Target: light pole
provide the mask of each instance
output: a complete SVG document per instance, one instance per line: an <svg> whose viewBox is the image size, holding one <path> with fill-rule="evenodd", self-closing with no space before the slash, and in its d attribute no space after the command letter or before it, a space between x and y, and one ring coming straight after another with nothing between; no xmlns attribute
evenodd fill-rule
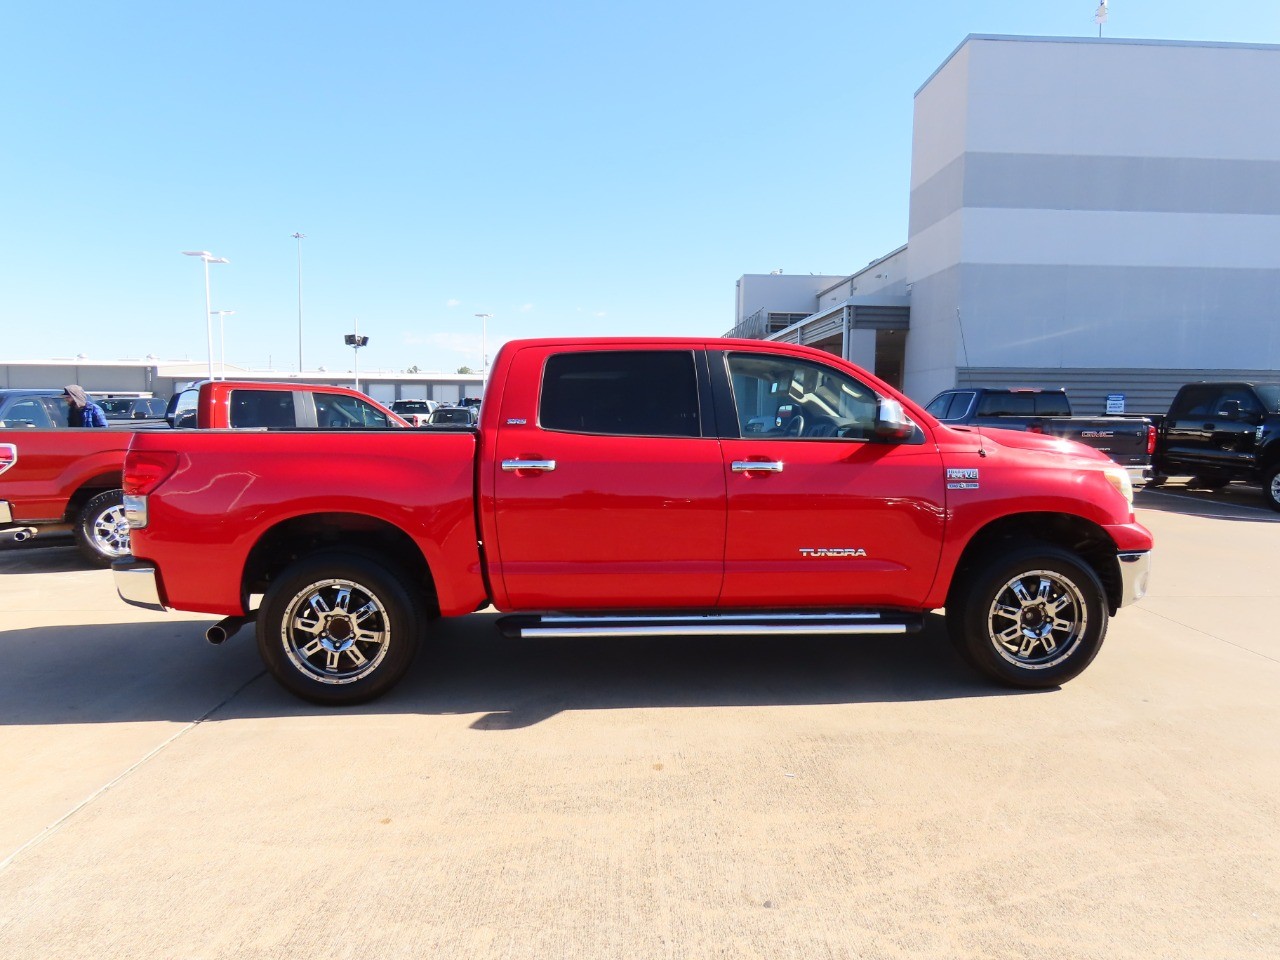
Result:
<svg viewBox="0 0 1280 960"><path fill-rule="evenodd" d="M236 311L230 310L219 310L210 312L219 317L221 348L221 359L220 363L221 369L221 379L225 380L225 332L224 317L228 315L234 315Z"/></svg>
<svg viewBox="0 0 1280 960"><path fill-rule="evenodd" d="M297 242L298 284L298 369L300 374L303 370L303 319L302 296L302 241L307 236L300 232L295 232L292 236Z"/></svg>
<svg viewBox="0 0 1280 960"><path fill-rule="evenodd" d="M208 353L208 364L209 380L214 379L212 344L212 318L210 292L209 263L230 263L226 258L216 257L208 251L182 251L184 255L202 258L204 265L205 284L206 294L206 318Z"/></svg>
<svg viewBox="0 0 1280 960"><path fill-rule="evenodd" d="M344 336L344 340L345 344L353 348L355 381L355 389L359 392L358 355L358 350L368 344L369 336L362 336L358 334L358 320L353 323L353 327L356 332Z"/></svg>
<svg viewBox="0 0 1280 960"><path fill-rule="evenodd" d="M487 353L486 348L487 320L493 316L487 313L477 313L474 316L482 320L482 382L481 401L483 397L487 384Z"/></svg>

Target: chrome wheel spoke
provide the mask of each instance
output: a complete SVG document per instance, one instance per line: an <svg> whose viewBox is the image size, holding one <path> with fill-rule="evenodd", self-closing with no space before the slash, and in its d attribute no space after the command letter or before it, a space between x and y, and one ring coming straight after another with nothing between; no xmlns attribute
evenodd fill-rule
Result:
<svg viewBox="0 0 1280 960"><path fill-rule="evenodd" d="M1028 594L1025 584L1019 579L1010 584L1010 588L1020 602L1024 608L1036 601Z"/></svg>
<svg viewBox="0 0 1280 960"><path fill-rule="evenodd" d="M304 647L299 648L299 653L304 657L309 658L317 654L324 648L321 640L317 638L313 640Z"/></svg>

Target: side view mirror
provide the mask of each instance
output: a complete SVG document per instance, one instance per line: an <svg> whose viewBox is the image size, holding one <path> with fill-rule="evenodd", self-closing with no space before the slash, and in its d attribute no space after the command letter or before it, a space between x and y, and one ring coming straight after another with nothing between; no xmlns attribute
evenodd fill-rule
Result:
<svg viewBox="0 0 1280 960"><path fill-rule="evenodd" d="M911 437L915 430L915 423L908 418L902 405L899 401L889 398L879 398L874 426L874 433L877 439L888 442L901 442Z"/></svg>

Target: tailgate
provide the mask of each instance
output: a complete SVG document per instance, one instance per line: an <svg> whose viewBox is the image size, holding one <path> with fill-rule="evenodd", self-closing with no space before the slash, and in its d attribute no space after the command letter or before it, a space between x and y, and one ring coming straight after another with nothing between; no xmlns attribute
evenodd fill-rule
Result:
<svg viewBox="0 0 1280 960"><path fill-rule="evenodd" d="M1098 450L1122 465L1146 465L1149 461L1149 421L1142 419L1116 417L1091 419L1079 418L1059 418L1047 420L1044 428L1046 433L1079 442Z"/></svg>

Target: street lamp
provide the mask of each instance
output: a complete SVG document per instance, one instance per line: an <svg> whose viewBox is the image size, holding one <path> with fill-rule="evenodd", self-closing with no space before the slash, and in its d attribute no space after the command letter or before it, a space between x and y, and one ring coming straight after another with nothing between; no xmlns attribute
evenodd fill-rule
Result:
<svg viewBox="0 0 1280 960"><path fill-rule="evenodd" d="M228 315L234 315L236 311L230 310L217 310L210 313L219 317L221 348L221 379L225 380L225 334L224 317Z"/></svg>
<svg viewBox="0 0 1280 960"><path fill-rule="evenodd" d="M207 335L209 380L214 379L212 352L212 322L209 274L209 263L230 263L226 258L216 257L208 251L182 251L183 255L201 258L204 263L204 268L206 295L206 319Z"/></svg>
<svg viewBox="0 0 1280 960"><path fill-rule="evenodd" d="M300 232L295 232L292 236L297 242L298 282L298 369L300 374L303 370L303 319L302 296L302 241L307 236Z"/></svg>
<svg viewBox="0 0 1280 960"><path fill-rule="evenodd" d="M487 384L487 363L486 336L487 320L493 316L487 313L477 313L474 316L482 320L482 386L481 397L482 401Z"/></svg>
<svg viewBox="0 0 1280 960"><path fill-rule="evenodd" d="M357 332L345 335L344 340L345 344L353 348L355 383L355 389L359 391L358 356L358 350L368 344L369 339L368 335L362 336L358 334L358 326L356 328Z"/></svg>

